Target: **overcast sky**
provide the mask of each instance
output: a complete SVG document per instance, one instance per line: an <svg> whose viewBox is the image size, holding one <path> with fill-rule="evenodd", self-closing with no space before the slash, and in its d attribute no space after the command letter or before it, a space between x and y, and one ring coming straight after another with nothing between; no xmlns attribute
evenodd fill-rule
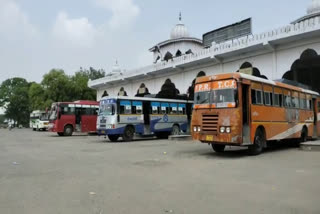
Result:
<svg viewBox="0 0 320 214"><path fill-rule="evenodd" d="M8 78L17 76L25 78L29 81L41 81L43 75L53 68L62 68L70 75L81 67L87 67L102 68L109 71L117 59L122 67L127 70L152 63L152 54L147 50L157 43L169 38L170 31L177 22L179 12L182 12L183 20L192 36L201 38L204 33L249 17L253 17L253 32L258 33L285 25L306 14L306 9L312 0L270 0L266 1L248 0L237 1L233 0L160 0L38 0L0 0L0 82Z"/></svg>

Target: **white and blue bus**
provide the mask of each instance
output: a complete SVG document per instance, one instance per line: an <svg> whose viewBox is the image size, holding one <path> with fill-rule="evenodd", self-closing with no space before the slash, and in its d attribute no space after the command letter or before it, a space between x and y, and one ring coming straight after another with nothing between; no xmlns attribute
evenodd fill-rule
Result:
<svg viewBox="0 0 320 214"><path fill-rule="evenodd" d="M100 102L99 115L97 121L97 134L108 136L109 139L115 143L121 136L124 141L132 141L134 136L134 135L145 136L149 136L154 135L160 138L167 138L170 134L174 135L178 135L182 132L187 132L190 118L188 115L191 111L192 101L181 100L161 99L154 98L124 97L119 96L117 97L105 97Z"/></svg>

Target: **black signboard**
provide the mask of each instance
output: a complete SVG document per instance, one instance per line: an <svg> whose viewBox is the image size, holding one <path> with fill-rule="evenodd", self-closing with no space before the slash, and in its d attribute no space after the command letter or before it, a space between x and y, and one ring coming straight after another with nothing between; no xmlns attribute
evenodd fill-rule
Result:
<svg viewBox="0 0 320 214"><path fill-rule="evenodd" d="M252 34L252 20L253 19L249 18L242 21L220 28L216 30L214 30L203 35L203 43L205 47L210 47L212 44L212 42L220 43L226 41L245 36Z"/></svg>

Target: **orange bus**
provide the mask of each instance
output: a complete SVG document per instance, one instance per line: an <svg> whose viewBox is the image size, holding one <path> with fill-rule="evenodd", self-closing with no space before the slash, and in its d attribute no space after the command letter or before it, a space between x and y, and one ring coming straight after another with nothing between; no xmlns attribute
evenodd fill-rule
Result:
<svg viewBox="0 0 320 214"><path fill-rule="evenodd" d="M222 153L227 145L234 146L247 146L250 155L259 155L267 145L267 141L279 141L285 139L296 139L295 142L302 142L312 138L317 138L320 134L320 98L317 92L312 91L282 83L268 80L242 73L230 73L198 78L195 87L195 98L191 128L193 139L206 143L211 144L214 151Z"/></svg>

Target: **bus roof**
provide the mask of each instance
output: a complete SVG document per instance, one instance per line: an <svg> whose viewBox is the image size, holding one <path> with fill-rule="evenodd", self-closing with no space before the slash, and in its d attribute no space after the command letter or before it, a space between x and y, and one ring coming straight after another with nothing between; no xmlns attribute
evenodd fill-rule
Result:
<svg viewBox="0 0 320 214"><path fill-rule="evenodd" d="M99 102L95 101L83 100L78 100L80 101L68 102L56 102L59 104L73 104L88 105L99 105Z"/></svg>
<svg viewBox="0 0 320 214"><path fill-rule="evenodd" d="M155 98L139 97L134 97L120 96L116 96L114 97L104 97L100 100L116 99L117 100L126 100L143 101L160 102L167 102L184 103L193 103L193 101L189 100L185 100L169 99Z"/></svg>
<svg viewBox="0 0 320 214"><path fill-rule="evenodd" d="M319 93L314 91L309 90L302 88L294 86L279 82L265 79L241 73L228 73L224 74L217 74L217 75L201 77L197 79L196 83L200 83L209 82L217 80L231 79L235 79L239 80L242 79L246 79L251 81L264 83L285 88L302 92L314 95L319 96Z"/></svg>

